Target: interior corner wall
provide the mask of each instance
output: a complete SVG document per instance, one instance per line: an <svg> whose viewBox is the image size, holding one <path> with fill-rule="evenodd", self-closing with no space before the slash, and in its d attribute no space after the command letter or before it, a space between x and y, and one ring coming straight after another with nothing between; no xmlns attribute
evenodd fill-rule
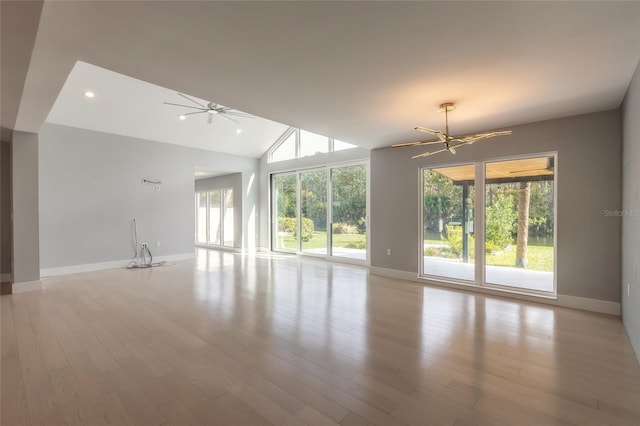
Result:
<svg viewBox="0 0 640 426"><path fill-rule="evenodd" d="M241 172L222 176L218 176L209 178L195 180L195 189L197 192L231 188L233 190L234 224L234 248L242 249L244 245L243 226L243 204L242 195L243 189Z"/></svg>
<svg viewBox="0 0 640 426"><path fill-rule="evenodd" d="M444 154L413 161L410 156L424 152L424 148L378 149L371 152L371 266L418 274L420 226L419 221L420 208L419 195L420 168L424 166L442 166L548 152L557 152L558 163L556 169L557 191L557 290L559 294L620 303L620 245L621 221L619 217L605 215L605 210L615 211L621 208L621 188L620 166L621 141L620 110L613 110L511 127L513 134L481 142L459 150L456 156ZM387 256L387 249L392 249L391 256Z"/></svg>
<svg viewBox="0 0 640 426"><path fill-rule="evenodd" d="M12 266L11 254L12 248L11 195L11 144L3 141L0 144L0 273L3 282L11 274Z"/></svg>
<svg viewBox="0 0 640 426"><path fill-rule="evenodd" d="M39 156L40 216L40 243L41 267L46 270L125 261L133 256L132 220L136 218L139 242L148 242L154 257L185 256L194 253L195 207L194 197L195 187L194 168L199 168L227 174L236 172L249 176L257 170L256 159L105 133L45 123L40 132ZM142 183L143 178L163 181L159 191L152 185ZM245 209L249 201L242 195L241 202Z"/></svg>
<svg viewBox="0 0 640 426"><path fill-rule="evenodd" d="M39 135L25 132L14 131L11 152L12 192L12 235L16 236L12 240L12 269L14 292L17 285L28 284L32 285L36 283L40 286L39 228L38 224L39 204L38 171L39 143Z"/></svg>
<svg viewBox="0 0 640 426"><path fill-rule="evenodd" d="M638 359L640 362L640 118L640 63L634 75L622 106L622 138L623 142L622 153L622 244L622 319Z"/></svg>

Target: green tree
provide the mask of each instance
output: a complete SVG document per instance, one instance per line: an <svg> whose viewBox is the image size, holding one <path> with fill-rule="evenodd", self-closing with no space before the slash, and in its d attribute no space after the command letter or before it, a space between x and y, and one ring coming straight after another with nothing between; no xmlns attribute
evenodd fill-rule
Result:
<svg viewBox="0 0 640 426"><path fill-rule="evenodd" d="M333 192L332 197L332 218L334 223L343 223L350 225L357 226L360 233L364 233L366 230L366 165L351 166L336 168L331 170L332 188Z"/></svg>
<svg viewBox="0 0 640 426"><path fill-rule="evenodd" d="M487 198L486 212L485 217L486 225L485 238L487 249L493 251L502 249L513 242L514 227L516 224L517 217L513 193L509 185L489 185L489 190Z"/></svg>

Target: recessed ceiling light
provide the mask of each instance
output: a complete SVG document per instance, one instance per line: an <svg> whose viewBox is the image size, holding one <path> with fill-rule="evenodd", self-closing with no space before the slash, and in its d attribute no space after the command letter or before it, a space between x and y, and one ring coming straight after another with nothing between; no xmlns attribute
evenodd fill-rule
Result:
<svg viewBox="0 0 640 426"><path fill-rule="evenodd" d="M88 98L93 98L95 97L95 93L92 91L86 91L82 93L84 94L83 95Z"/></svg>
<svg viewBox="0 0 640 426"><path fill-rule="evenodd" d="M184 120L182 121L186 120L186 116L184 115L179 115L179 120Z"/></svg>
<svg viewBox="0 0 640 426"><path fill-rule="evenodd" d="M238 134L242 133L242 129L238 128L237 130L236 128L236 133Z"/></svg>

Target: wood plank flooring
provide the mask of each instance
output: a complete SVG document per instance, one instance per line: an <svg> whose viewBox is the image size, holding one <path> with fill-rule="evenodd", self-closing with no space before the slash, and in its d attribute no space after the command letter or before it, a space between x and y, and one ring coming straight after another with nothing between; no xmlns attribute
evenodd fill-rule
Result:
<svg viewBox="0 0 640 426"><path fill-rule="evenodd" d="M619 318L432 287L369 275L365 268L283 256L251 256L198 249L196 260L148 270L119 269L44 279L45 290L1 297L1 425L343 425L640 425L640 369Z"/></svg>

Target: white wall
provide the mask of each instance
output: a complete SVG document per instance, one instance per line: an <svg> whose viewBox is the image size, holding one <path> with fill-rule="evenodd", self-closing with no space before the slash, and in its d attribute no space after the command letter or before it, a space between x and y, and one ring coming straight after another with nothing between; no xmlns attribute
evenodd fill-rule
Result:
<svg viewBox="0 0 640 426"><path fill-rule="evenodd" d="M139 241L149 242L153 256L174 256L194 252L195 196L194 167L213 171L241 173L243 179L242 190L238 195L245 209L255 206L256 198L248 193L244 180L255 174L259 160L254 159L63 126L45 124L41 130L39 147L40 231L41 268L46 271L56 268L126 260L133 255L131 224L133 218L137 220ZM151 185L141 185L141 178L159 179L164 181L159 192ZM247 230L256 227L243 219L242 245L253 239L247 234Z"/></svg>
<svg viewBox="0 0 640 426"><path fill-rule="evenodd" d="M640 361L640 196L640 64L636 70L622 106L623 139L622 160L622 209L624 213L622 220L622 318L626 329L637 356Z"/></svg>

